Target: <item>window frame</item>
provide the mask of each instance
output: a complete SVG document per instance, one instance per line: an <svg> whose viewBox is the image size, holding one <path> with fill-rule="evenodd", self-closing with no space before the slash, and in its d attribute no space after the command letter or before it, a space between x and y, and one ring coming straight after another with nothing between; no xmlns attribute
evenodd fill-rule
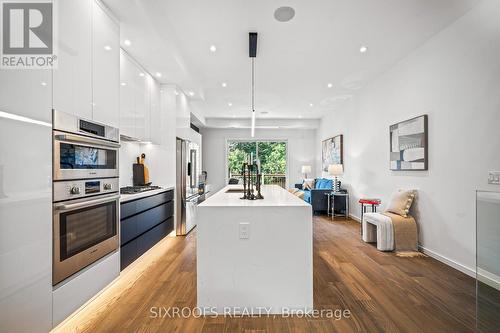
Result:
<svg viewBox="0 0 500 333"><path fill-rule="evenodd" d="M234 138L226 138L225 141L224 164L225 184L228 184L229 180L228 160L229 146L230 142L253 142L257 143L256 150L258 157L258 142L277 142L285 144L285 158L286 162L285 179L285 185L287 189L289 186L289 177L290 179L289 171L289 167L290 163L289 158L289 143L287 139L257 138L259 139Z"/></svg>

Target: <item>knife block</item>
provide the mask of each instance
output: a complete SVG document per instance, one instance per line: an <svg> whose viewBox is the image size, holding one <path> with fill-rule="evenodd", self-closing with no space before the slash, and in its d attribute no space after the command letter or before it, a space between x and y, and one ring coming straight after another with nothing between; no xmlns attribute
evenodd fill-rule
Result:
<svg viewBox="0 0 500 333"><path fill-rule="evenodd" d="M133 186L144 186L145 184L144 164L134 163L133 166Z"/></svg>

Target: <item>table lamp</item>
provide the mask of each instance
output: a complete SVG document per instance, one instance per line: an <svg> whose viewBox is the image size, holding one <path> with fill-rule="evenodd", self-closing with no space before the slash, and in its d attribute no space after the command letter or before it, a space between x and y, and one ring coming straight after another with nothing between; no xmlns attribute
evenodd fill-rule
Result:
<svg viewBox="0 0 500 333"><path fill-rule="evenodd" d="M333 164L328 166L328 174L334 176L334 190L335 192L339 192L340 191L340 187L338 183L338 176L339 176L343 174L343 165L341 164Z"/></svg>
<svg viewBox="0 0 500 333"><path fill-rule="evenodd" d="M307 179L307 174L312 172L312 169L310 165L303 165L302 168L302 174L304 174L304 178Z"/></svg>

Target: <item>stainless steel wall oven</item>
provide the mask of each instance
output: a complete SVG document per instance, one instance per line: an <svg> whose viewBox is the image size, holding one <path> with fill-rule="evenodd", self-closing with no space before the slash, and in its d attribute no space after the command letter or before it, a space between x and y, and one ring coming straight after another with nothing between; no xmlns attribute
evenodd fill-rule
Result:
<svg viewBox="0 0 500 333"><path fill-rule="evenodd" d="M119 199L118 156L119 152L118 129L85 120L69 115L54 111L53 152L53 285L55 285L106 255L118 249L119 245Z"/></svg>

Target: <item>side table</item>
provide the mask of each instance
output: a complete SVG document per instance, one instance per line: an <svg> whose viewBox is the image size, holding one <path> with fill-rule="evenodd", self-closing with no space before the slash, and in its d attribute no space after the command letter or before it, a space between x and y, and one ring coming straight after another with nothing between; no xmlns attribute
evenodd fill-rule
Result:
<svg viewBox="0 0 500 333"><path fill-rule="evenodd" d="M338 192L330 192L325 194L328 198L328 204L327 215L331 216L333 221L334 217L338 216L342 216L346 218L347 220L349 217L349 195L348 193ZM335 214L335 198L338 197L342 197L345 201L345 213L343 214Z"/></svg>

